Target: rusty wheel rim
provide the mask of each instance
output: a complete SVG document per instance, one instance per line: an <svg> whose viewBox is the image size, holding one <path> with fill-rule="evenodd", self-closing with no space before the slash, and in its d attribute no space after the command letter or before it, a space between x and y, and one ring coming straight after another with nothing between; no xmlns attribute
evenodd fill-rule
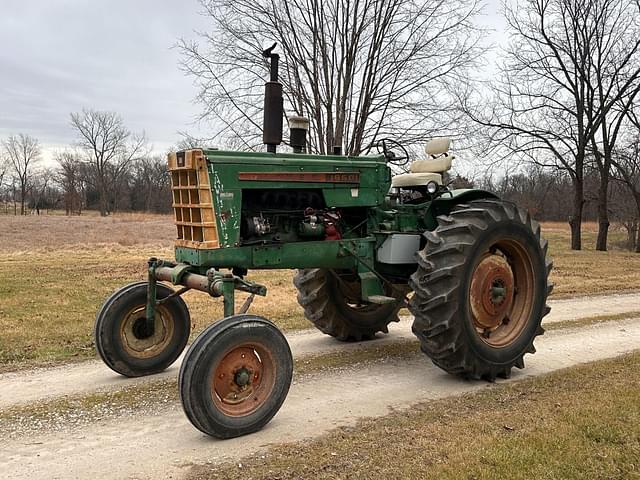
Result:
<svg viewBox="0 0 640 480"><path fill-rule="evenodd" d="M171 340L174 330L174 322L172 317L163 305L156 308L156 314L154 320L154 331L153 335L149 335L145 332L146 314L146 306L142 305L134 308L125 316L120 328L120 337L122 345L127 354L133 357L141 359L151 358L158 355L165 350Z"/></svg>
<svg viewBox="0 0 640 480"><path fill-rule="evenodd" d="M532 261L527 251L517 240L505 239L491 246L489 250L483 254L474 269L471 280L469 293L470 309L474 327L480 339L490 346L500 348L508 346L517 340L529 321L534 301L535 288Z"/></svg>
<svg viewBox="0 0 640 480"><path fill-rule="evenodd" d="M276 371L276 364L271 352L260 343L246 343L234 347L226 352L212 373L211 386L211 393L213 401L217 408L227 415L237 417L249 415L265 403L270 396L275 385Z"/></svg>

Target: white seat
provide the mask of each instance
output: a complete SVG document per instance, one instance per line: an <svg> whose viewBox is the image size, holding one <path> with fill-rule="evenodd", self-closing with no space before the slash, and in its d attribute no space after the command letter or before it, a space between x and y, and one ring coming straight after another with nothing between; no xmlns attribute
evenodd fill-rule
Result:
<svg viewBox="0 0 640 480"><path fill-rule="evenodd" d="M429 157L434 156L434 157L442 154L446 154L449 150L451 142L451 139L446 137L442 137L433 139L428 142L425 147L425 152Z"/></svg>
<svg viewBox="0 0 640 480"><path fill-rule="evenodd" d="M455 157L448 153L451 141L449 138L437 138L428 142L424 150L429 158L422 160L418 160L411 163L410 168L410 173L393 176L392 187L397 188L421 186L426 186L427 182L434 181L442 185L442 174L450 169L452 165L452 161Z"/></svg>
<svg viewBox="0 0 640 480"><path fill-rule="evenodd" d="M392 178L392 187L395 188L422 186L426 186L427 182L433 181L437 182L439 185L442 184L442 175L438 173L433 173L426 172L422 173L410 173L397 175Z"/></svg>
<svg viewBox="0 0 640 480"><path fill-rule="evenodd" d="M444 154L441 157L434 159L417 160L411 163L410 168L410 173L442 173L447 171L451 168L452 162L453 157L446 154Z"/></svg>

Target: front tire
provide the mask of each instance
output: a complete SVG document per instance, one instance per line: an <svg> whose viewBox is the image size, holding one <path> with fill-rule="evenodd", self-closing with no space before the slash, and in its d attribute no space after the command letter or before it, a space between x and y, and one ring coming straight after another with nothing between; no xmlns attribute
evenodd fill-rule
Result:
<svg viewBox="0 0 640 480"><path fill-rule="evenodd" d="M403 305L404 292L396 291L387 288L387 295L397 297L397 303L379 305L361 302L360 283L355 273L345 277L335 271L326 269L302 269L297 271L293 281L298 291L297 301L304 309L305 316L319 330L341 341L357 341L373 339L377 332L388 333L388 323L399 321L398 314Z"/></svg>
<svg viewBox="0 0 640 480"><path fill-rule="evenodd" d="M284 336L273 323L261 317L245 314L228 317L211 325L201 333L188 350L181 367L178 382L183 409L193 425L205 434L222 439L235 437L257 431L267 424L280 408L286 397L292 380L293 360L288 344Z"/></svg>
<svg viewBox="0 0 640 480"><path fill-rule="evenodd" d="M147 282L136 282L119 289L106 300L97 315L94 330L95 343L98 354L108 367L116 372L128 377L138 377L161 372L173 363L184 350L190 334L190 316L186 305L181 297L174 297L156 307L155 330L153 335L149 335L145 332L147 291ZM167 297L175 291L165 285L157 283L157 295L159 299Z"/></svg>
<svg viewBox="0 0 640 480"><path fill-rule="evenodd" d="M480 200L458 206L448 215L438 217L439 226L433 231L424 234L428 244L417 254L418 268L409 282L415 293L408 307L414 316L413 331L421 342L421 348L436 364L447 372L468 378L493 380L498 376L508 378L513 367L524 368L524 354L536 352L533 344L535 337L543 333L541 320L550 310L545 301L553 287L547 280L553 264L547 257L547 242L542 238L539 225L525 212L512 203L495 200Z"/></svg>

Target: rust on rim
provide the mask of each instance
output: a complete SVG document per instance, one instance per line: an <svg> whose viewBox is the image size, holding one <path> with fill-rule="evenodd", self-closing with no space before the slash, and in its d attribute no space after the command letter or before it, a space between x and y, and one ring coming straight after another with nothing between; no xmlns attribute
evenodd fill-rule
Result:
<svg viewBox="0 0 640 480"><path fill-rule="evenodd" d="M154 357L164 351L172 339L174 331L174 322L173 318L169 312L164 306L160 305L156 308L155 322L155 326L153 335L149 335L146 331L146 305L142 305L133 308L124 318L120 325L120 333L121 343L126 353L133 357L141 359Z"/></svg>
<svg viewBox="0 0 640 480"><path fill-rule="evenodd" d="M245 416L255 411L269 398L275 385L276 369L276 363L270 351L259 343L246 343L234 347L225 353L222 359L213 370L211 382L211 393L213 401L217 408L227 415L236 417Z"/></svg>
<svg viewBox="0 0 640 480"><path fill-rule="evenodd" d="M526 249L516 239L503 239L491 247L480 259L472 275L469 294L470 310L474 326L481 340L493 347L504 347L513 343L519 336L529 321L534 301L535 288L532 261Z"/></svg>

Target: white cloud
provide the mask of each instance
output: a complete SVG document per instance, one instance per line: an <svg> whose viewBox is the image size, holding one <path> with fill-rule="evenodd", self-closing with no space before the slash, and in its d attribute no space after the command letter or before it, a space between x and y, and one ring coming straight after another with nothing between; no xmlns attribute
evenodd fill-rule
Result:
<svg viewBox="0 0 640 480"><path fill-rule="evenodd" d="M77 0L54 0L28 1L4 0L0 20L0 72L0 138L19 131L36 136L48 150L73 141L74 133L69 125L69 113L85 107L115 111L121 114L129 128L135 131L145 130L152 143L162 145L173 143L178 139L177 131L188 129L199 109L190 102L195 93L190 80L178 70L179 54L172 46L180 35L190 36L193 29L206 27L205 19L198 15L199 4L195 1L119 0L92 2Z"/></svg>

